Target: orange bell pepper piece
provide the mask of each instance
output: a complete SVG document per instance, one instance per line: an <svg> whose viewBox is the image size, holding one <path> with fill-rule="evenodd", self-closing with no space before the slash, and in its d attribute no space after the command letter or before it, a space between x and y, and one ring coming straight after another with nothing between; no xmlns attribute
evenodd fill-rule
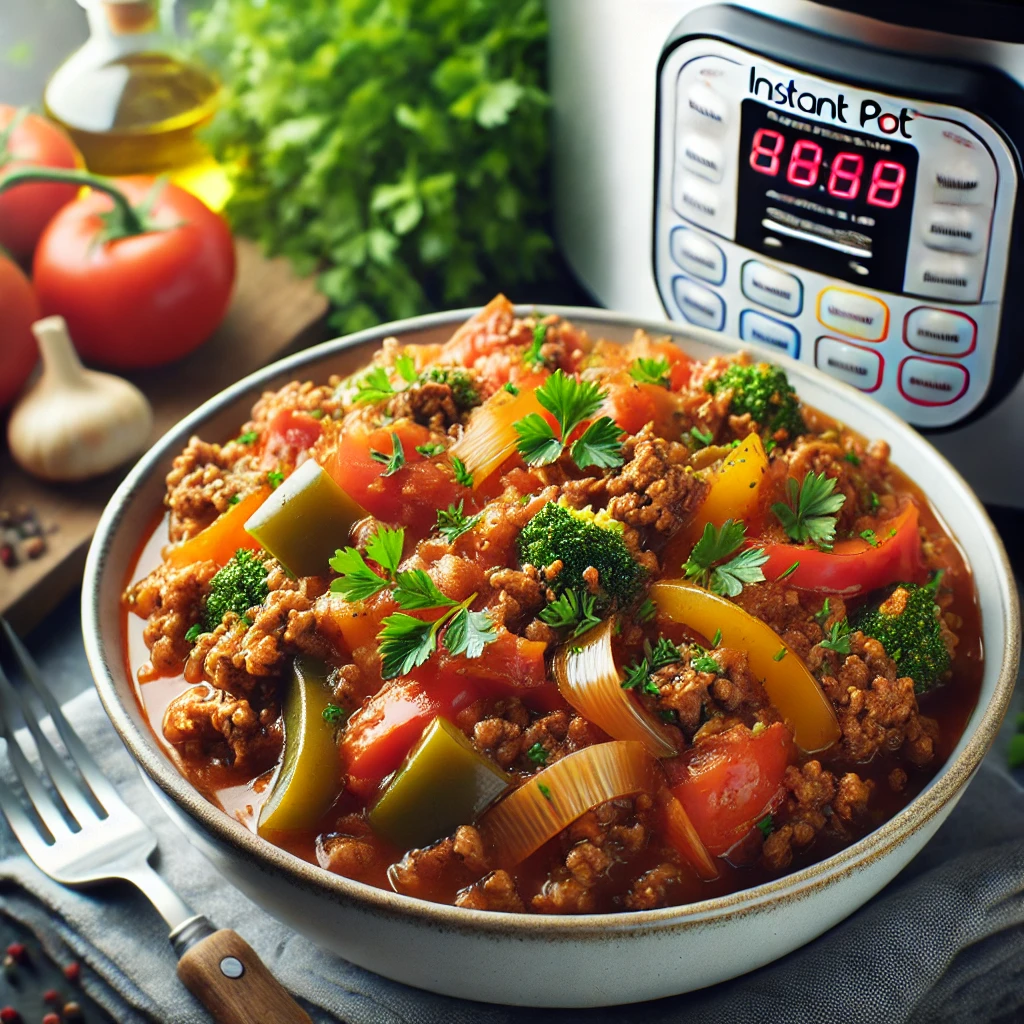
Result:
<svg viewBox="0 0 1024 1024"><path fill-rule="evenodd" d="M203 561L212 561L223 567L234 555L238 549L259 550L261 545L244 529L247 520L263 503L271 492L269 488L261 488L245 497L227 509L207 527L191 538L164 550L164 560L172 566L181 567Z"/></svg>

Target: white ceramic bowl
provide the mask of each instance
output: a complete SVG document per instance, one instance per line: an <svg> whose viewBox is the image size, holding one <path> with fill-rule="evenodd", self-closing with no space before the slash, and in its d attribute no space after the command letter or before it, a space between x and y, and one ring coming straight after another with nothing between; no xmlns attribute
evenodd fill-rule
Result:
<svg viewBox="0 0 1024 1024"><path fill-rule="evenodd" d="M347 373L360 367L384 338L395 334L404 342L441 341L474 311L464 310L402 321L323 344L252 374L212 399L166 434L131 471L104 512L88 556L83 593L83 620L87 653L101 698L111 720L174 820L214 866L247 896L299 932L357 964L412 985L464 998L542 1006L590 1006L646 1000L703 987L757 968L806 943L850 914L887 884L924 845L950 813L995 736L1011 695L1019 658L1020 628L1016 592L1004 549L982 506L956 471L914 430L863 394L807 366L778 355L802 398L870 438L883 437L892 445L892 459L922 487L964 549L979 590L986 660L979 702L949 760L921 795L882 827L832 857L770 883L692 905L623 914L561 917L480 912L422 902L331 874L263 841L201 797L168 761L142 719L124 661L120 597L139 546L164 495L164 474L193 432L211 438L231 436L259 393L296 377L323 380L332 372ZM595 336L627 342L637 327L674 337L697 358L735 351L742 344L719 334L662 322L644 322L593 309L552 307L541 310L566 316Z"/></svg>

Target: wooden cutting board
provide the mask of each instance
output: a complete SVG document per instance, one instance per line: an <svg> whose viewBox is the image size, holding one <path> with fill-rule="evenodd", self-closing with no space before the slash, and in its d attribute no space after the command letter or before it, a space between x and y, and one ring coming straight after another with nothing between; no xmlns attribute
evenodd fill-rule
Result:
<svg viewBox="0 0 1024 1024"><path fill-rule="evenodd" d="M130 376L151 400L155 417L149 444L202 402L235 381L287 352L326 338L324 322L328 302L315 289L312 279L297 278L284 260L264 258L253 243L237 241L238 269L234 298L226 318L214 336L190 356L172 365ZM80 582L88 545L103 508L128 467L84 484L50 485L29 477L9 458L4 431L0 435L0 512L30 508L44 531L46 550L38 559L23 557L14 569L0 564L0 610L22 634L34 625Z"/></svg>

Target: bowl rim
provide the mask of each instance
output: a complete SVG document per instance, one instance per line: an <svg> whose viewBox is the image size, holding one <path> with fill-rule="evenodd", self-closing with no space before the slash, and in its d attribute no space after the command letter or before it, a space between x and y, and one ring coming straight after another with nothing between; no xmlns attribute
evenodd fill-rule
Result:
<svg viewBox="0 0 1024 1024"><path fill-rule="evenodd" d="M809 378L839 401L865 407L879 425L878 436L909 435L911 444L923 444L973 511L983 545L1000 571L997 578L1003 630L1007 640L993 692L972 734L964 733L957 744L963 748L909 804L868 835L828 857L775 880L694 903L651 910L585 915L554 915L473 910L421 900L332 873L271 844L213 805L180 774L144 727L137 726L118 695L111 664L122 661L121 637L109 652L102 630L101 585L106 561L129 503L155 470L210 416L270 381L351 349L395 335L457 326L480 310L472 307L394 321L322 343L275 362L243 378L213 396L163 434L130 470L104 509L87 556L82 589L82 624L87 657L102 706L141 771L209 837L241 854L265 873L281 872L293 882L331 898L334 903L360 905L372 911L430 927L518 937L600 939L616 933L691 928L710 920L753 913L768 903L801 899L879 860L923 828L967 785L998 732L1014 687L1021 646L1020 608L1012 571L1004 546L980 501L955 468L918 433L888 409L844 383L778 352L764 355L793 376ZM727 355L744 349L743 343L729 336L688 325L588 307L517 304L516 315L556 315L585 326L634 329L700 343Z"/></svg>

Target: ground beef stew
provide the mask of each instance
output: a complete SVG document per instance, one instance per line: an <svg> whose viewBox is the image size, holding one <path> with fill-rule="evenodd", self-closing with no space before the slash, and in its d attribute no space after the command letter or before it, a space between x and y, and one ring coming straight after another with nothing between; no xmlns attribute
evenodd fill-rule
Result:
<svg viewBox="0 0 1024 1024"><path fill-rule="evenodd" d="M869 442L797 399L782 370L741 355L695 362L669 341L638 333L628 346L597 340L556 316L518 318L500 296L440 345L407 346L388 338L368 368L344 380L293 383L261 397L233 440L192 438L167 475L166 508L142 551L125 596L127 655L152 730L187 778L212 801L272 842L337 873L417 897L476 909L560 914L655 909L745 888L831 854L884 822L923 788L955 744L977 699L982 664L978 612L969 567L922 495L890 462L886 441Z"/></svg>

